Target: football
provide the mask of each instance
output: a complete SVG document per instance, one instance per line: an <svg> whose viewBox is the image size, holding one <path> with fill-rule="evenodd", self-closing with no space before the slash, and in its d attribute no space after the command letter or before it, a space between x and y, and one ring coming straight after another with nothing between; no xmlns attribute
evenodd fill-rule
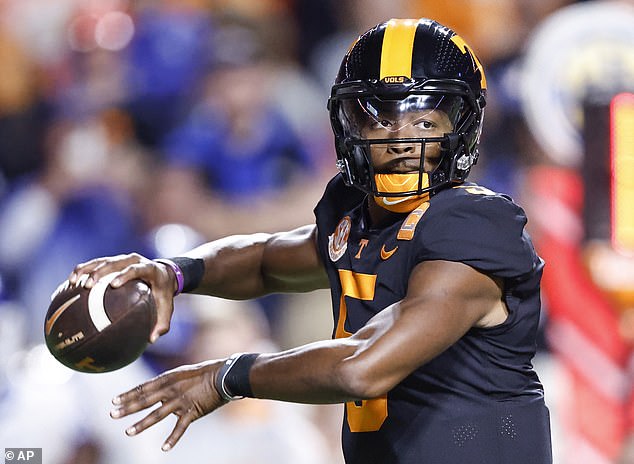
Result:
<svg viewBox="0 0 634 464"><path fill-rule="evenodd" d="M67 280L59 286L52 296L52 300L46 315L44 327L46 344L49 350L58 361L74 370L89 373L97 373L113 371L130 364L140 356L147 346L150 333L156 322L156 307L149 286L141 280L132 280L117 288L110 287L110 283L116 274L112 273L97 281L91 289L86 289L81 281L72 287Z"/></svg>

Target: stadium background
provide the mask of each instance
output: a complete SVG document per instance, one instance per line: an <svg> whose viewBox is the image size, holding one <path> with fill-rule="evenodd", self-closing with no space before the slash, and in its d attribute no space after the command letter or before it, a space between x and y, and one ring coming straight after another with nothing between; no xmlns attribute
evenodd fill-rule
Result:
<svg viewBox="0 0 634 464"><path fill-rule="evenodd" d="M326 102L339 61L354 38L370 26L391 17L433 17L458 31L477 52L487 71L489 93L480 161L472 175L479 183L512 196L529 212L529 228L547 264L544 283L545 311L537 365L553 416L555 463L634 463L634 447L630 441L630 341L634 339L634 264L631 256L612 247L614 215L610 215L609 104L615 93L634 90L634 45L634 39L609 22L614 7L634 16L632 1L500 0L55 0L0 0L0 447L41 447L45 464L167 462L264 463L339 463L340 406L294 406L255 400L239 401L194 424L173 452L165 455L158 450L171 424L162 424L132 440L124 435L125 424L108 418L110 398L164 369L234 352L283 348L331 335L332 316L327 291L298 296L273 296L254 302L233 302L189 296L178 297L173 328L138 362L116 373L92 376L74 373L55 363L42 344L43 319L51 293L77 263L98 256L139 251L150 257L174 255L201 242L232 233L279 230L312 221L312 210L327 179L336 172ZM593 24L574 39L556 43L543 28L567 28L562 11L592 7L582 15ZM598 50L582 54L596 30L615 30L614 37L600 37ZM570 124L562 130L551 118L563 105ZM625 138L626 159L634 159L633 143ZM632 117L625 113L626 133L634 133ZM632 213L625 207L620 222L631 224ZM572 62L561 74L546 72ZM546 54L550 69L536 63ZM547 45L534 45L540 32Z"/></svg>

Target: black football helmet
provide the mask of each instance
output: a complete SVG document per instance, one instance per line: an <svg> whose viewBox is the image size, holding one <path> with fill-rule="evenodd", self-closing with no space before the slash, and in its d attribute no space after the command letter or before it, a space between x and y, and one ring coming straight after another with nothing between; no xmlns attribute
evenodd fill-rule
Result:
<svg viewBox="0 0 634 464"><path fill-rule="evenodd" d="M478 159L477 149L483 121L483 109L485 105L486 81L483 69L477 57L464 40L453 31L435 21L427 19L393 19L376 26L359 37L353 44L344 57L328 102L331 124L334 132L337 156L337 166L346 183L374 196L403 196L433 194L443 187L463 182ZM371 145L416 145L421 154L417 188L398 193L381 191L376 182L370 155ZM441 108L450 118L454 130L439 137L403 137L397 130L386 138L373 138L364 136L363 125L376 124L385 127L394 123L384 121L385 114L395 122L409 111L432 111ZM424 152L432 144L440 148L440 160L435 168L424 176Z"/></svg>

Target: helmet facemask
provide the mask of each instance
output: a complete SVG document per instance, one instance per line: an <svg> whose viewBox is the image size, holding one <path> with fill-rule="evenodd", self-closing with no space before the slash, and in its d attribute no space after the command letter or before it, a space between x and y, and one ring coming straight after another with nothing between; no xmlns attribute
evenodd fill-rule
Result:
<svg viewBox="0 0 634 464"><path fill-rule="evenodd" d="M439 93L438 89L410 91L400 94L382 94L375 92L348 92L341 87L331 99L331 117L337 145L338 167L348 185L352 185L375 197L380 206L396 212L406 212L408 208L403 197L409 197L410 204L423 202L439 189L451 183L463 182L477 158L476 147L481 125L468 99L460 93Z"/></svg>

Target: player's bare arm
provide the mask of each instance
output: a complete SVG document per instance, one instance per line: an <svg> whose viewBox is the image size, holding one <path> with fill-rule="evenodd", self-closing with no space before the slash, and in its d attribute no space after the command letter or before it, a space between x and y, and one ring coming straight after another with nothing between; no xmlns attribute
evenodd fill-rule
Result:
<svg viewBox="0 0 634 464"><path fill-rule="evenodd" d="M374 398L387 392L414 370L442 352L465 334L472 327L494 326L503 322L507 315L499 283L465 264L443 261L419 263L409 280L409 290L405 298L380 312L351 337L313 343L281 353L260 355L252 368L250 378L251 386L256 397L296 402L329 403Z"/></svg>
<svg viewBox="0 0 634 464"><path fill-rule="evenodd" d="M502 300L502 291L498 282L464 264L444 261L420 263L411 275L407 297L384 309L355 334L348 338L316 342L283 352L259 355L251 369L249 378L254 397L304 403L336 403L377 397L389 391L416 368L432 359L451 345L473 327L492 326L504 322L507 312ZM180 417L163 450L173 447L192 421L220 407L224 402L218 392L212 386L216 375L223 363L217 360L197 365L180 368L162 375L116 398L112 417L123 417L162 402L159 407L129 429L129 433L139 433L172 413Z"/></svg>
<svg viewBox="0 0 634 464"><path fill-rule="evenodd" d="M302 292L328 287L327 277L316 250L316 226L308 225L291 231L272 234L237 235L207 243L189 252L184 256L203 259L205 271L195 293L234 299L248 299L275 292ZM111 286L117 287L132 279L141 279L150 285L157 307L157 324L151 335L152 342L168 331L173 309L173 298L177 283L174 275L167 265L146 258L136 253L95 259L76 266L68 279L72 285L83 276L88 275L84 285L89 288L103 276L119 271L119 276L112 281Z"/></svg>
<svg viewBox="0 0 634 464"><path fill-rule="evenodd" d="M272 234L258 234L229 237L205 244L184 255L194 258L201 257L205 260L205 273L200 285L193 291L197 293L232 299L249 299L272 293L287 292L305 292L329 287L326 273L317 252L316 238L317 230L315 225L309 225L287 232Z"/></svg>

